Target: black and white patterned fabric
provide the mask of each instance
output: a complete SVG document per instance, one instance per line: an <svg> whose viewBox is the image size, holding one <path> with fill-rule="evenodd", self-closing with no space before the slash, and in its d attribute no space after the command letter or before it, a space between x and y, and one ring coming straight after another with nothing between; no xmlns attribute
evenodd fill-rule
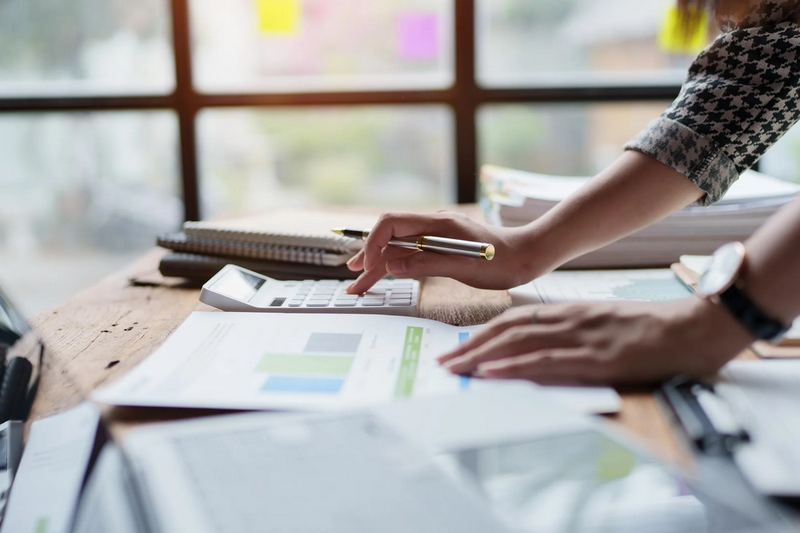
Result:
<svg viewBox="0 0 800 533"><path fill-rule="evenodd" d="M725 31L699 55L689 70L688 76L678 97L662 115L624 147L649 155L686 176L707 194L701 203L709 205L719 200L741 173L749 168L789 129L800 119L800 26L797 22L800 0L752 2L753 6L738 23L726 18L720 21Z"/></svg>

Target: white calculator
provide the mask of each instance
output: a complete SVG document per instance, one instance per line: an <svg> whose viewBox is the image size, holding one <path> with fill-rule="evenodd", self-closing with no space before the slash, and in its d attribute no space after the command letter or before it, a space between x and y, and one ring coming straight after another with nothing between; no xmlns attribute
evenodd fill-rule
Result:
<svg viewBox="0 0 800 533"><path fill-rule="evenodd" d="M417 280L405 279L381 280L365 293L361 295L346 294L346 287L353 281L327 280L280 281L234 265L227 265L203 286L199 301L225 311L290 312L361 313L417 316L419 285Z"/></svg>

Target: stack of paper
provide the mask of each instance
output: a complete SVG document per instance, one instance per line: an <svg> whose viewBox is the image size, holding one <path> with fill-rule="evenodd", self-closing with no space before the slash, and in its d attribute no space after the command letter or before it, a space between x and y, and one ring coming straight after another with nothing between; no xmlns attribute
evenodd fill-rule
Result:
<svg viewBox="0 0 800 533"><path fill-rule="evenodd" d="M768 218L781 207L791 201L800 190L800 185L785 182L754 171L748 171L733 185L723 199L709 207L689 206L651 226L598 250L571 261L567 266L575 268L589 268L666 266L678 261L681 254L708 255L725 242L745 240ZM535 220L588 182L589 177L562 177L543 175L485 165L480 172L483 192L482 204L488 220L495 224L505 226L521 226Z"/></svg>

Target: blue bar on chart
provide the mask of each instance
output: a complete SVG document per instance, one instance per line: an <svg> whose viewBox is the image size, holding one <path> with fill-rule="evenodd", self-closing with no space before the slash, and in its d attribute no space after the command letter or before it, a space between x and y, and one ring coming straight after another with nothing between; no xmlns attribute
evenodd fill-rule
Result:
<svg viewBox="0 0 800 533"><path fill-rule="evenodd" d="M326 378L283 376L270 376L263 386L261 390L265 392L297 393L306 394L335 394L340 391L344 383L344 379L338 378Z"/></svg>

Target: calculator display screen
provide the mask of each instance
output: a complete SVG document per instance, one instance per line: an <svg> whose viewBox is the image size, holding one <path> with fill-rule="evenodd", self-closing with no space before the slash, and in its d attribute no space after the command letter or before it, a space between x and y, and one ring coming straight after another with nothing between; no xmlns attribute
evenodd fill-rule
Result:
<svg viewBox="0 0 800 533"><path fill-rule="evenodd" d="M213 291L237 300L247 302L252 298L263 284L265 280L238 270L232 270L213 286Z"/></svg>

